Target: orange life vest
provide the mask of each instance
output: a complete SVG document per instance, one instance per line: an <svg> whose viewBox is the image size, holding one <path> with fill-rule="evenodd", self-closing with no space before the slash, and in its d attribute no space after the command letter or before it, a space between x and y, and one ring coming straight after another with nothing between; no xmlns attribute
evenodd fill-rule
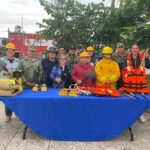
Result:
<svg viewBox="0 0 150 150"><path fill-rule="evenodd" d="M122 75L124 83L124 87L122 89L127 92L140 93L149 93L150 90L147 87L147 83L146 74L145 67L140 65L139 65L137 69L134 69L132 65L131 55L130 52L127 56L127 66L124 70L123 68ZM143 57L143 53L139 53L140 61L141 62Z"/></svg>
<svg viewBox="0 0 150 150"><path fill-rule="evenodd" d="M77 90L78 92L83 91L89 91L98 96L109 96L118 97L122 96L119 91L118 91L114 89L112 89L108 86L99 86L95 85L97 86L87 87L77 87Z"/></svg>

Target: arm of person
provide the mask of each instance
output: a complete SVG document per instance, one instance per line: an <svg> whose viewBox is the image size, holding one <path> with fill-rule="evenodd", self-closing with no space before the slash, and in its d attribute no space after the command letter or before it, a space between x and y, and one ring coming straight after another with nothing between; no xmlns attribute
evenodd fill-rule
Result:
<svg viewBox="0 0 150 150"><path fill-rule="evenodd" d="M120 76L120 71L118 63L115 62L114 67L115 72L114 73L110 78L111 79L109 79L111 83L116 83L118 80Z"/></svg>
<svg viewBox="0 0 150 150"><path fill-rule="evenodd" d="M39 71L38 76L38 82L43 84L45 82L44 77L44 71L42 67L42 64L41 63L39 64L38 73Z"/></svg>
<svg viewBox="0 0 150 150"><path fill-rule="evenodd" d="M127 60L124 59L121 66L121 69L125 69L127 66Z"/></svg>
<svg viewBox="0 0 150 150"><path fill-rule="evenodd" d="M56 66L53 66L52 70L50 74L50 78L53 80L55 80L55 79L57 75L57 70Z"/></svg>
<svg viewBox="0 0 150 150"><path fill-rule="evenodd" d="M19 65L18 66L19 69L22 70L22 73L23 85L26 85L30 87L30 85L31 87L30 82L28 82L24 72L25 72L24 63L24 61L20 61Z"/></svg>

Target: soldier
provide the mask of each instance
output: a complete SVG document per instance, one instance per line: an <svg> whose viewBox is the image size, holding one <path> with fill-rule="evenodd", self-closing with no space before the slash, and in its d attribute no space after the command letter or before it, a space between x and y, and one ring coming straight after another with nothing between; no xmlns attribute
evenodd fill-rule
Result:
<svg viewBox="0 0 150 150"><path fill-rule="evenodd" d="M127 54L124 49L124 44L122 43L117 43L116 50L116 52L112 54L112 59L118 63L119 65L120 70L122 70L122 63L126 60ZM117 89L121 88L123 86L122 75L121 75L117 83Z"/></svg>
<svg viewBox="0 0 150 150"><path fill-rule="evenodd" d="M42 67L41 62L39 59L35 58L35 51L36 51L34 47L35 46L29 46L28 49L27 58L22 59L19 65L20 69L21 68L23 72L23 86L28 88L32 88L33 87L37 84L41 84L43 81L42 82L43 71Z"/></svg>
<svg viewBox="0 0 150 150"><path fill-rule="evenodd" d="M112 58L114 60L119 64L120 68L121 68L123 62L126 58L127 54L124 49L124 44L122 43L117 43L116 50L116 51L117 52L113 53Z"/></svg>
<svg viewBox="0 0 150 150"><path fill-rule="evenodd" d="M73 47L72 46L69 50L67 58L67 63L71 68L72 69L73 69L75 65L79 62L79 58L76 54L76 49Z"/></svg>
<svg viewBox="0 0 150 150"><path fill-rule="evenodd" d="M18 66L20 62L20 60L14 57L15 53L16 47L13 43L8 43L6 46L6 56L4 56L1 58L0 59L0 67L1 71L6 71L5 75L9 77L12 76L12 71L19 68L18 67ZM5 106L6 122L11 121L12 111L8 108Z"/></svg>

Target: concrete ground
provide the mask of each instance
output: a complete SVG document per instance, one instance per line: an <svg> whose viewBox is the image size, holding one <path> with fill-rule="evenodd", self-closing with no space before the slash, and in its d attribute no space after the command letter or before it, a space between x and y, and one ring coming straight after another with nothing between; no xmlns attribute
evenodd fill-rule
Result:
<svg viewBox="0 0 150 150"><path fill-rule="evenodd" d="M139 121L136 122L132 128L133 129L135 141L131 142L130 141L130 137L129 132L128 130L123 133L119 136L114 139L108 141L90 142L67 142L48 140L46 139L37 134L30 129L27 130L27 133L26 140L22 140L22 134L24 127L24 126L14 115L11 122L5 122L4 106L0 101L0 150L150 150L150 122L148 121L144 123L140 123ZM148 112L149 113L145 113L145 117L150 120L150 113Z"/></svg>

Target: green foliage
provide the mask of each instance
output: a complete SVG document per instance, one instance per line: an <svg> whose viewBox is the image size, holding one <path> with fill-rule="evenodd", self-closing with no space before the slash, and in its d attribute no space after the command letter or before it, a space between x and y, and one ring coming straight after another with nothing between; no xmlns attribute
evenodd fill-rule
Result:
<svg viewBox="0 0 150 150"><path fill-rule="evenodd" d="M142 48L146 48L149 44L150 30L150 4L149 0L145 0L143 3L143 0L120 0L120 4L119 7L115 7L115 0L112 0L111 6L105 6L103 1L97 4L91 3L86 5L74 0L55 0L52 4L46 0L39 0L40 4L44 7L45 11L48 13L49 17L48 19L43 19L43 23L38 23L40 30L39 32L41 36L46 36L48 40L56 36L59 40L58 44L62 46L62 44L68 48L72 45L76 46L81 45L85 47L89 45L93 45L97 47L101 44L110 45L114 48L118 40L124 42L127 48L130 48L133 43L137 43L141 45Z"/></svg>

